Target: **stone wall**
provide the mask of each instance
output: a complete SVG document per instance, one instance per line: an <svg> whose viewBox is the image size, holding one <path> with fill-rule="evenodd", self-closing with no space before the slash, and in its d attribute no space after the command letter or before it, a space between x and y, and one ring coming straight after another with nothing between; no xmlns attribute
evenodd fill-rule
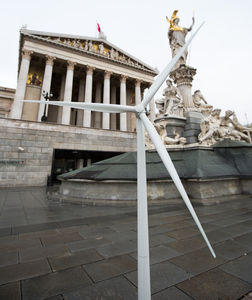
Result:
<svg viewBox="0 0 252 300"><path fill-rule="evenodd" d="M0 86L0 117L6 117L8 116L11 109L12 104L14 99L15 93L15 89L3 87Z"/></svg>
<svg viewBox="0 0 252 300"><path fill-rule="evenodd" d="M113 131L98 129L75 127L64 125L58 125L28 121L5 119L0 119L0 187L33 186L46 186L48 174L50 176L53 157L53 149L86 150L119 152L136 151L136 137L135 133Z"/></svg>

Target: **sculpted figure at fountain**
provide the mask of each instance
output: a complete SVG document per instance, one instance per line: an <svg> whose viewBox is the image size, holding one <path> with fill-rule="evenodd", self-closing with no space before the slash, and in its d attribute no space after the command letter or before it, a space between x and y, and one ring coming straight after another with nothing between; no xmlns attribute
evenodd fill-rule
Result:
<svg viewBox="0 0 252 300"><path fill-rule="evenodd" d="M211 145L219 141L224 139L239 140L245 141L251 144L251 138L250 134L251 130L248 128L244 127L239 123L235 113L230 110L226 111L224 116L220 117L221 109L214 109L209 117L204 119L201 123L201 132L198 137L200 143L205 142L203 143ZM233 118L230 117L233 116Z"/></svg>
<svg viewBox="0 0 252 300"><path fill-rule="evenodd" d="M196 90L192 96L194 105L196 109L200 112L205 116L209 116L213 108L213 106L208 104L201 92L200 90Z"/></svg>
<svg viewBox="0 0 252 300"><path fill-rule="evenodd" d="M170 80L166 81L167 86L163 91L163 98L156 100L156 106L159 111L159 115L168 116L184 117L183 116L183 104L182 97L177 87L172 84L174 83Z"/></svg>

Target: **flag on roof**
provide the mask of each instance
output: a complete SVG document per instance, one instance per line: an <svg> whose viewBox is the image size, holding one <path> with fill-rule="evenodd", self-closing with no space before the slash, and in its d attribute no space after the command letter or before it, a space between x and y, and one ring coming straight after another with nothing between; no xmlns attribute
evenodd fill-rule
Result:
<svg viewBox="0 0 252 300"><path fill-rule="evenodd" d="M99 33L101 33L101 29L99 23L97 21L97 29Z"/></svg>

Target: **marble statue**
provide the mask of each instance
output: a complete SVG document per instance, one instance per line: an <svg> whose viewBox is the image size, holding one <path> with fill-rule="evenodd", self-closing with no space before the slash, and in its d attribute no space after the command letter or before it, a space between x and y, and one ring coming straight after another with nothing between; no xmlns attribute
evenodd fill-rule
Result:
<svg viewBox="0 0 252 300"><path fill-rule="evenodd" d="M177 132L174 137L175 138L168 137L166 136L164 140L165 145L174 145L178 144L183 145L186 143L186 138L182 137L180 137L180 136Z"/></svg>
<svg viewBox="0 0 252 300"><path fill-rule="evenodd" d="M238 140L243 140L249 143L251 143L251 138L249 133L247 132L248 133L243 132L245 128L239 123L237 118L235 114L235 118L231 119L231 116L234 116L234 112L230 110L228 110L225 112L225 116L221 117L221 124L220 124L222 131L221 130L222 137L228 137Z"/></svg>
<svg viewBox="0 0 252 300"><path fill-rule="evenodd" d="M115 50L112 48L111 47L110 54L110 58L115 59L116 58L115 54Z"/></svg>
<svg viewBox="0 0 252 300"><path fill-rule="evenodd" d="M156 99L155 101L156 107L158 111L158 112L156 116L157 117L164 115L164 98L160 98L162 99Z"/></svg>
<svg viewBox="0 0 252 300"><path fill-rule="evenodd" d="M210 115L211 112L213 108L213 106L209 105L202 94L200 90L196 90L192 96L193 101L194 105L198 111L202 113L202 114L206 116Z"/></svg>
<svg viewBox="0 0 252 300"><path fill-rule="evenodd" d="M93 50L93 46L92 41L89 41L88 45L89 49L87 49L91 52L93 52L94 48Z"/></svg>
<svg viewBox="0 0 252 300"><path fill-rule="evenodd" d="M88 42L86 39L84 49L86 51L88 51L88 45L89 47Z"/></svg>
<svg viewBox="0 0 252 300"><path fill-rule="evenodd" d="M159 134L160 137L164 144L165 145L179 145L177 144L184 145L186 142L186 138L182 137L177 133L176 132L174 138L170 137L167 136L166 125L166 121L160 121L162 122L154 123L154 126ZM149 149L153 149L154 147L148 135L145 135L145 144L148 150Z"/></svg>
<svg viewBox="0 0 252 300"><path fill-rule="evenodd" d="M99 53L103 55L104 53L104 47L102 42L100 45L99 43Z"/></svg>
<svg viewBox="0 0 252 300"><path fill-rule="evenodd" d="M220 126L221 120L220 116L221 110L219 109L214 109L211 113L209 117L204 119L203 120L200 125L201 131L198 138L200 143L204 142L204 140L206 144L212 144L216 142L217 140L213 138L220 135Z"/></svg>
<svg viewBox="0 0 252 300"><path fill-rule="evenodd" d="M192 30L195 21L193 16L192 21L190 28L180 27L179 24L180 19L177 16L177 10L175 10L171 18L170 20L167 16L166 19L169 23L170 24L168 33L168 37L172 54L172 58L173 57L177 54L181 47L183 47L185 43L185 39L187 34ZM186 64L187 54L188 56L188 51L186 50L179 60L175 67L174 66L174 70L182 64Z"/></svg>
<svg viewBox="0 0 252 300"><path fill-rule="evenodd" d="M174 83L170 80L166 80L167 87L163 90L163 94L164 98L158 99L154 102L156 102L156 106L159 111L160 116L161 115L168 116L172 116L183 117L183 106L182 97L177 87L172 84Z"/></svg>
<svg viewBox="0 0 252 300"><path fill-rule="evenodd" d="M183 110L182 97L179 92L178 88L174 86L171 80L167 80L166 82L167 86L164 90L163 93L164 98L165 96L164 103L164 115L167 116L177 116L182 117L183 115Z"/></svg>
<svg viewBox="0 0 252 300"><path fill-rule="evenodd" d="M206 144L211 145L218 141L225 139L238 140L247 141L245 142L251 143L251 138L250 134L251 130L248 128L244 127L239 123L235 113L229 110L226 111L224 116L220 117L221 109L214 109L209 117L204 119L201 123L201 132L198 137L200 143L204 142Z"/></svg>

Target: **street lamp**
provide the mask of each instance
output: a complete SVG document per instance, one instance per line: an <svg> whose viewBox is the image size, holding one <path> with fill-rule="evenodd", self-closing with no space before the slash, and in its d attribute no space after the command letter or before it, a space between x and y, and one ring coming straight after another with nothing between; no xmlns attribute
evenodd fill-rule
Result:
<svg viewBox="0 0 252 300"><path fill-rule="evenodd" d="M48 92L43 91L42 96L44 97L45 101L49 101L53 96L53 94L49 94ZM41 116L41 121L44 122L48 121L47 120L46 112L47 104L45 104L44 108L44 112L42 118Z"/></svg>

